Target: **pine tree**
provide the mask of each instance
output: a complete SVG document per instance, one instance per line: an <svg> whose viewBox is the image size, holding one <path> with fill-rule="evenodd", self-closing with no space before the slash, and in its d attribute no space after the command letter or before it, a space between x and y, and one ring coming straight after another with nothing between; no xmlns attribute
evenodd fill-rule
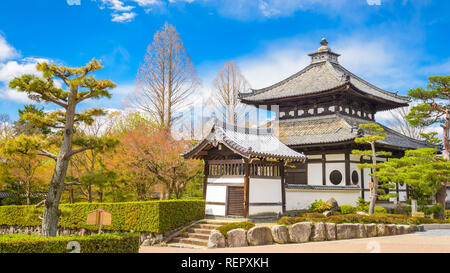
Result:
<svg viewBox="0 0 450 273"><path fill-rule="evenodd" d="M95 118L106 114L104 110L97 108L93 108L80 112L76 110L77 105L90 98L98 99L104 97L112 97L108 90L116 86L111 80L97 80L89 74L103 68L97 60L93 59L85 67L72 68L45 63L38 63L36 67L38 71L42 72L42 77L27 74L13 79L9 84L10 88L27 93L28 97L37 102L52 103L59 106L59 110L38 114L33 111L27 111L20 117L33 125L42 128L49 128L53 130L52 138L54 145L60 149L57 155L45 149L39 149L39 154L51 158L56 161L52 178L45 201L42 229L42 236L56 236L57 226L61 212L59 208L60 199L64 188L67 169L71 157L76 154L91 149L108 149L117 144L117 140L110 138L82 137L76 134L76 127L82 123L91 124ZM61 80L67 89L60 88L55 85L55 79Z"/></svg>
<svg viewBox="0 0 450 273"><path fill-rule="evenodd" d="M377 163L377 156L389 156L392 154L390 152L380 151L376 151L375 142L385 139L386 135L387 134L383 133L384 129L380 125L372 123L365 124L359 124L359 129L367 132L365 136L355 138L355 142L359 144L369 144L372 150L353 150L352 153L353 154L365 157L370 157L373 163L368 163L358 164L359 169L365 168L369 168L373 171L371 175L373 181L370 199L369 210L369 215L373 215L376 202L378 196L379 186L379 181L377 173L378 165L381 163Z"/></svg>

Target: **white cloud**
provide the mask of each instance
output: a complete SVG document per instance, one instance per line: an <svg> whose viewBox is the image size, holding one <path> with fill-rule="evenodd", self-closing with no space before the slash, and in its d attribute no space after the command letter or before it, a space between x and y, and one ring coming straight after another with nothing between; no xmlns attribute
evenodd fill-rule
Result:
<svg viewBox="0 0 450 273"><path fill-rule="evenodd" d="M67 4L71 6L76 5L81 5L81 0L66 0Z"/></svg>
<svg viewBox="0 0 450 273"><path fill-rule="evenodd" d="M41 58L24 58L17 60L10 60L16 58L20 58L20 55L15 48L8 44L6 40L0 35L0 98L17 102L22 103L31 103L32 101L27 97L26 93L20 92L9 88L9 82L16 77L26 74L30 74L41 75L41 73L36 70L36 64L39 62L48 62L49 60ZM59 82L55 82L56 85L60 86L63 85Z"/></svg>
<svg viewBox="0 0 450 273"><path fill-rule="evenodd" d="M106 6L110 9L116 11L120 11L122 12L129 11L135 8L134 6L126 6L123 1L117 0L101 0L103 4L104 5Z"/></svg>
<svg viewBox="0 0 450 273"><path fill-rule="evenodd" d="M140 6L143 7L145 7L156 4L160 4L160 1L158 0L131 0L135 2Z"/></svg>
<svg viewBox="0 0 450 273"><path fill-rule="evenodd" d="M117 22L122 22L120 23L128 22L132 21L137 15L136 13L132 12L126 12L124 13L118 13L120 14L113 13L112 15L113 19L110 21Z"/></svg>
<svg viewBox="0 0 450 273"><path fill-rule="evenodd" d="M2 61L15 58L18 57L20 57L20 55L15 48L8 44L5 38L1 35L0 36L0 61Z"/></svg>

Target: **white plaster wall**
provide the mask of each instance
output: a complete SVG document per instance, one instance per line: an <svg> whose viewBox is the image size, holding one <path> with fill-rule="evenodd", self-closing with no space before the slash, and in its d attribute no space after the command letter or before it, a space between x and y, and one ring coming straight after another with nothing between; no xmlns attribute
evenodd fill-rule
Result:
<svg viewBox="0 0 450 273"><path fill-rule="evenodd" d="M361 172L357 167L358 164L356 163L350 163L350 181L351 185L357 185L357 186L361 185ZM352 175L353 171L356 171L358 174L358 182L357 184L353 184L352 179Z"/></svg>
<svg viewBox="0 0 450 273"><path fill-rule="evenodd" d="M242 177L226 177L214 178L208 177L208 183L244 183L244 178Z"/></svg>
<svg viewBox="0 0 450 273"><path fill-rule="evenodd" d="M337 186L345 186L345 163L326 163L326 185ZM342 177L342 181L337 185L332 184L329 178L330 177L330 173L334 170L337 170L341 172Z"/></svg>
<svg viewBox="0 0 450 273"><path fill-rule="evenodd" d="M308 209L313 202L320 199L326 201L331 197L335 198L339 205L348 204L355 206L360 195L360 191L349 191L335 192L323 190L318 191L286 191L286 209L291 210Z"/></svg>
<svg viewBox="0 0 450 273"><path fill-rule="evenodd" d="M307 155L307 158L310 159L321 159L322 157L322 155Z"/></svg>
<svg viewBox="0 0 450 273"><path fill-rule="evenodd" d="M446 201L446 202L450 202L450 189L447 189L446 194L447 192Z"/></svg>
<svg viewBox="0 0 450 273"><path fill-rule="evenodd" d="M253 178L249 178L249 203L275 203L282 202L281 183L281 179L273 179Z"/></svg>
<svg viewBox="0 0 450 273"><path fill-rule="evenodd" d="M343 154L326 154L326 158L327 162L329 160L345 160L345 155Z"/></svg>
<svg viewBox="0 0 450 273"><path fill-rule="evenodd" d="M205 209L205 214L208 215L225 216L225 205L212 205L206 204Z"/></svg>
<svg viewBox="0 0 450 273"><path fill-rule="evenodd" d="M406 201L407 197L407 195L405 191L400 191L399 194L399 201Z"/></svg>
<svg viewBox="0 0 450 273"><path fill-rule="evenodd" d="M308 185L322 185L322 163L309 163L307 164L308 180Z"/></svg>
<svg viewBox="0 0 450 273"><path fill-rule="evenodd" d="M226 193L227 187L225 186L217 186L207 185L206 198L206 202L226 202Z"/></svg>
<svg viewBox="0 0 450 273"><path fill-rule="evenodd" d="M277 214L282 212L282 207L281 205L265 206L251 206L250 204L249 209L249 214L250 216L263 213L275 213Z"/></svg>
<svg viewBox="0 0 450 273"><path fill-rule="evenodd" d="M352 154L350 154L350 160L353 161L360 161L360 156Z"/></svg>

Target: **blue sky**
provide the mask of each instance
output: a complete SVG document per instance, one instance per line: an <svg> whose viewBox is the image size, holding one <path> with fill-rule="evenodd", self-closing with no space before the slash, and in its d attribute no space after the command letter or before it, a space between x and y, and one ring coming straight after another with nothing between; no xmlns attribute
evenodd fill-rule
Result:
<svg viewBox="0 0 450 273"><path fill-rule="evenodd" d="M193 101L210 96L212 80L226 61L233 60L237 63L253 88L260 88L279 81L298 71L309 63L309 58L306 54L316 50L322 37L326 37L332 50L341 54L340 63L351 71L384 89L405 94L408 89L425 85L428 76L450 74L449 39L450 20L448 13L450 1L404 0L230 0L223 1L201 0L23 0L2 2L0 12L0 112L9 114L12 120L17 119L17 111L28 101L25 96L7 88L7 83L12 77L25 73L35 73L34 63L44 60L68 66L81 66L94 57L103 61L104 69L96 74L97 78L109 78L118 84L110 100L104 99L87 103L81 107L100 106L121 109L128 107L125 99L132 93L137 69L154 34L166 21L176 27L193 61L202 85L192 97Z"/></svg>

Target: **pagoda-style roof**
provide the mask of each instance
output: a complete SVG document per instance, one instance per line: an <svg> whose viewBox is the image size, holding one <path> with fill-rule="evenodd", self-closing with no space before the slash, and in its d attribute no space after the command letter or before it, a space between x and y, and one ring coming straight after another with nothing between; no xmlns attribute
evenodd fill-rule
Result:
<svg viewBox="0 0 450 273"><path fill-rule="evenodd" d="M348 92L352 91L364 96L368 99L379 101L393 106L385 108L393 108L407 105L409 101L407 97L398 95L395 93L384 90L366 81L352 73L339 64L338 59L339 54L332 52L327 45L326 38L321 41L322 45L316 52L309 54L312 59L310 65L284 80L265 88L254 90L248 93L240 93L239 95L242 102L249 104L261 104L271 102L276 102L277 100L298 99L309 96L316 95L322 95L322 93L333 91L341 92L343 90Z"/></svg>
<svg viewBox="0 0 450 273"><path fill-rule="evenodd" d="M301 147L348 142L352 143L356 137L364 136L365 132L358 129L359 124L372 122L367 120L339 114L333 114L325 116L296 119L284 120L279 121L280 140L290 147ZM439 146L408 137L398 132L380 124L386 134L386 139L377 142L382 146L400 150L423 148L439 148Z"/></svg>
<svg viewBox="0 0 450 273"><path fill-rule="evenodd" d="M210 132L206 137L189 150L181 154L185 158L202 158L203 154L202 151L211 149L219 144L223 144L224 145L235 153L247 159L254 158L267 158L296 161L304 161L306 156L291 149L281 142L275 136L272 128L262 128L258 129L254 128L246 128L235 126L235 125L215 123Z"/></svg>

